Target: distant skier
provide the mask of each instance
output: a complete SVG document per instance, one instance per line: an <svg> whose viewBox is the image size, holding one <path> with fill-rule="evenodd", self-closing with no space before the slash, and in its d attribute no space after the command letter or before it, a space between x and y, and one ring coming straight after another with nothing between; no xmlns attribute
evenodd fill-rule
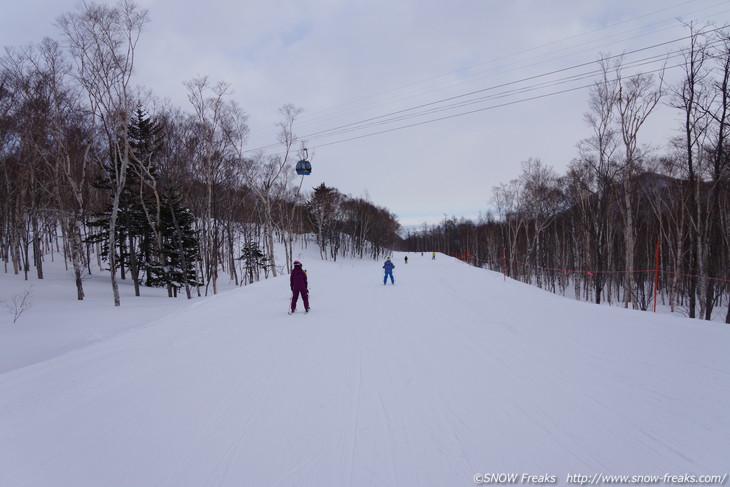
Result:
<svg viewBox="0 0 730 487"><path fill-rule="evenodd" d="M308 287L307 274L302 268L302 263L296 259L293 264L294 268L290 275L290 285L292 292L292 297L290 309L290 313L295 312L299 295L301 294L306 313L310 310L308 298Z"/></svg>
<svg viewBox="0 0 730 487"><path fill-rule="evenodd" d="M406 254L404 261L405 259L405 264L409 263L408 262L408 257Z"/></svg>
<svg viewBox="0 0 730 487"><path fill-rule="evenodd" d="M434 252L432 252L432 260L435 260L436 256L436 253Z"/></svg>
<svg viewBox="0 0 730 487"><path fill-rule="evenodd" d="M384 281L384 285L386 285L388 277L389 276L390 276L391 282L394 286L394 281L393 270L395 266L391 261L390 257L389 256L383 266L383 269L385 269Z"/></svg>

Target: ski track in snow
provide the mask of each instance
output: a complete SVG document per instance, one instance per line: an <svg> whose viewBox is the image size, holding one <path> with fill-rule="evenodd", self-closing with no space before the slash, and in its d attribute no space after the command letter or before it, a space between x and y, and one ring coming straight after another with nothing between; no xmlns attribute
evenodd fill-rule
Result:
<svg viewBox="0 0 730 487"><path fill-rule="evenodd" d="M0 374L0 485L21 486L422 486L471 485L477 472L554 474L562 484L567 473L662 474L722 474L728 470L730 445L730 330L725 326L573 302L439 255L436 261L412 253L409 264L396 260L395 285L382 285L381 263L370 261L308 262L312 312L286 315L282 303L289 290L286 276L228 292L154 323L42 362Z"/></svg>

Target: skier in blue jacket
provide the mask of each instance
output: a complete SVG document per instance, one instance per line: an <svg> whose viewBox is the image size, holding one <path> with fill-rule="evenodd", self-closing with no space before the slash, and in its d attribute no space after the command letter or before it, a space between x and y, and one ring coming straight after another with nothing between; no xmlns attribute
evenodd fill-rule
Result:
<svg viewBox="0 0 730 487"><path fill-rule="evenodd" d="M390 257L388 257L384 265L383 264L383 269L385 269L384 281L384 285L386 285L388 277L390 275L391 283L394 284L393 268L394 270L395 266L391 261Z"/></svg>

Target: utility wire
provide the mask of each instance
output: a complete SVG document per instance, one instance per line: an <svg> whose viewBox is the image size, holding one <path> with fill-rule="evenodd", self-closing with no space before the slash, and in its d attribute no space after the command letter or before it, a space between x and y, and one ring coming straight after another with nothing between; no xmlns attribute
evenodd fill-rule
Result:
<svg viewBox="0 0 730 487"><path fill-rule="evenodd" d="M356 103L360 101L378 97L382 94L399 91L428 82L453 75L468 70L481 65L492 64L498 61L515 57L517 55L541 49L550 46L566 42L566 41L583 37L598 32L614 28L614 27L646 17L652 16L691 3L695 0L690 0L681 3L626 20L598 29L588 32L579 34L547 43L540 46L521 50L507 55L480 62L464 68L424 80L408 84L401 87L386 91L380 94L372 95L339 106L344 106ZM649 24L640 26L630 31L643 31L643 33L637 36L616 40L616 34L611 34L612 44L657 33L660 30L654 30L646 32L648 26L664 24L669 21L676 23L677 16L672 16L671 18ZM534 66L534 62L543 63L548 62L543 55L535 58L519 61L519 63L529 63ZM727 4L725 2L721 2L714 5L692 12L693 13L699 12ZM579 52L595 52L594 48L588 49L584 49ZM574 46L573 45L556 52L564 51L568 49L572 49ZM327 109L314 112L314 114L328 111L331 109ZM506 65L507 66L518 64L517 62ZM559 57L553 57L551 60L559 59ZM586 47L584 42L580 47ZM482 74L486 71L484 71L475 74ZM557 51L550 51L553 53Z"/></svg>
<svg viewBox="0 0 730 487"><path fill-rule="evenodd" d="M600 70L577 74L556 80L543 82L539 84L469 100L469 97L491 91L528 82L592 65L597 61L589 61L503 83L418 105L334 127L305 135L300 139L310 141L349 133L372 127L401 121L409 118L420 117L433 113L447 111L481 102L540 89L582 79L600 73ZM475 110L468 111L434 119L384 130L318 145L313 147L323 147L425 124L496 108L578 90L593 86L591 84L528 98ZM684 36L678 38L625 52L626 53L605 57L609 60L632 55L687 40L691 36ZM681 55L683 49L681 48L672 52L627 62L625 67L629 68L648 64L660 59L666 60ZM245 151L255 152L279 146L277 144L270 144ZM446 106L438 106L452 101L466 99ZM722 30L718 28L707 32Z"/></svg>
<svg viewBox="0 0 730 487"><path fill-rule="evenodd" d="M468 76L455 83L450 79L442 83L442 88L432 86L417 90L409 90L408 96L400 96L395 101L387 99L351 110L344 108L365 100L377 98L388 93L397 92L435 80L451 76L478 66L513 57L519 54L543 49L547 46L560 44L573 39L582 38L597 32L606 31L627 23L634 22L645 17L649 17L696 2L696 0L690 0L616 23L602 28L561 39L536 47L529 48L453 71L449 73L409 84L380 93L342 104L335 107L321 110L305 114L305 118L299 121L298 126L303 127L341 117L345 115L360 112L395 102L402 102L410 98L415 98L460 84L473 83L486 77L480 75L493 70L482 71ZM726 6L727 2L720 2L705 7L658 21L636 27L617 34L611 33L611 44L655 34L661 31L676 27L678 18L693 16L698 20L704 20L697 17L699 12L706 12L721 6ZM525 68L518 65L530 62L532 66L552 62L566 56L554 56L547 58L543 56L537 57L532 60L523 60L515 62L502 67L515 66L515 69L499 72L503 74ZM263 133L257 130L255 138L271 138L274 134L269 128ZM715 11L706 13L705 21L730 11L726 9L719 12ZM616 36L633 31L640 31L639 35L616 40ZM579 54L585 52L595 52L595 48L585 48L588 44L584 42L580 46L583 50L569 55ZM671 21L676 25L653 30L646 32L648 27L663 25ZM254 151L278 146L273 143L252 149ZM550 54L572 50L575 46L569 46L558 51L552 50ZM324 117L317 117L316 115L334 111L339 110L331 115ZM589 44L609 38L605 37L601 39L589 40ZM444 83L449 83L449 86L443 86ZM426 88L430 90L424 92Z"/></svg>
<svg viewBox="0 0 730 487"><path fill-rule="evenodd" d="M524 83L553 75L596 64L595 60L591 61L512 81L427 103L377 116L305 135L301 139L310 141L357 131L377 125L381 125L429 114L434 111L443 111L494 99L532 91L573 81L579 81L599 74L602 70L598 69L530 86L518 88L444 106L437 107L451 101L460 100L468 97ZM630 68L664 59L669 56L676 55L682 51L678 50L673 53L656 55L627 63L625 67ZM631 51L629 54L640 52L670 44L687 38L686 37ZM272 147L277 147L278 143L245 151L253 152ZM605 58L609 60L621 57L617 55ZM338 142L331 142L320 146L328 146ZM388 131L380 131L370 135L385 133ZM402 128L415 126L421 124L412 124ZM339 142L345 142L354 139L346 139ZM563 90L557 93L563 93L568 91ZM463 114L475 113L470 111ZM428 110L416 111L424 108ZM440 118L433 121L444 120Z"/></svg>
<svg viewBox="0 0 730 487"><path fill-rule="evenodd" d="M581 90L592 87L595 83L589 84L535 96L512 101L459 113L419 122L387 129L327 143L316 145L315 148L319 148L383 134L449 119L499 108L558 95ZM647 72L641 74L650 74L662 71L662 68L656 70ZM679 64L671 67L673 68L683 66Z"/></svg>
<svg viewBox="0 0 730 487"><path fill-rule="evenodd" d="M406 110L392 114L389 118L373 119L368 123L364 123L353 127L344 126L339 130L307 136L307 141L348 133L370 127L422 116L468 106L487 101L533 92L538 90L591 79L602 73L601 69L591 71L585 72L558 79L504 91L454 103L444 106L430 107L415 113L405 114ZM676 51L669 56L661 55L653 56L633 61L621 66L626 69L648 66L660 61L665 63L671 60L682 56L681 51ZM661 72L662 68L651 71L646 71L641 74ZM666 69L672 69L681 65L677 64Z"/></svg>

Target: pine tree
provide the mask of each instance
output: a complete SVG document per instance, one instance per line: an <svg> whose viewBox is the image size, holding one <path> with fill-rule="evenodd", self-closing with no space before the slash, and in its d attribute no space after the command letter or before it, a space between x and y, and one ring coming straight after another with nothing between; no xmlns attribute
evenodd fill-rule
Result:
<svg viewBox="0 0 730 487"><path fill-rule="evenodd" d="M126 171L125 186L121 194L115 231L117 247L109 250L109 229L112 206L108 205L104 212L95 215L95 220L88 225L100 231L87 238L87 242L101 242L103 255L108 256L110 251L114 252L116 263L121 272L121 278L125 278L126 268L130 271L135 287L135 294L139 296L139 285L142 281L142 276L146 276L145 286L154 286L156 281L150 269L163 261L160 245L149 214L158 205L150 189L150 182L159 179L155 158L162 144L161 129L142 109L138 108L133 119L128 126L128 138L133 154ZM113 152L107 164L103 165L105 179L94 182L95 187L112 192L115 186L114 180L121 166L120 158Z"/></svg>
<svg viewBox="0 0 730 487"><path fill-rule="evenodd" d="M199 258L198 234L194 227L195 219L190 210L181 205L181 198L176 188L170 188L161 198L163 202L161 217L160 232L162 236L162 247L159 254L164 257L157 262L148 266L148 279L149 285L157 287L167 287L169 296L174 297L182 287L186 288L188 298L191 298L190 286L201 286L196 269L196 264Z"/></svg>
<svg viewBox="0 0 730 487"><path fill-rule="evenodd" d="M131 194L132 207L130 214L130 225L134 231L133 236L137 238L138 253L134 257L135 262L141 273L145 273L146 277L145 285L153 286L150 277L150 266L158 264L164 261L160 239L156 227L158 208L162 206L158 200L155 189L160 178L159 177L157 158L163 143L162 132L162 127L145 114L141 107L138 107L133 120L128 126L129 139L134 155L128 177L128 190Z"/></svg>
<svg viewBox="0 0 730 487"><path fill-rule="evenodd" d="M238 260L243 262L245 271L248 278L249 283L258 280L259 270L264 269L269 265L269 260L261 250L258 243L249 241L243 246L242 253Z"/></svg>

